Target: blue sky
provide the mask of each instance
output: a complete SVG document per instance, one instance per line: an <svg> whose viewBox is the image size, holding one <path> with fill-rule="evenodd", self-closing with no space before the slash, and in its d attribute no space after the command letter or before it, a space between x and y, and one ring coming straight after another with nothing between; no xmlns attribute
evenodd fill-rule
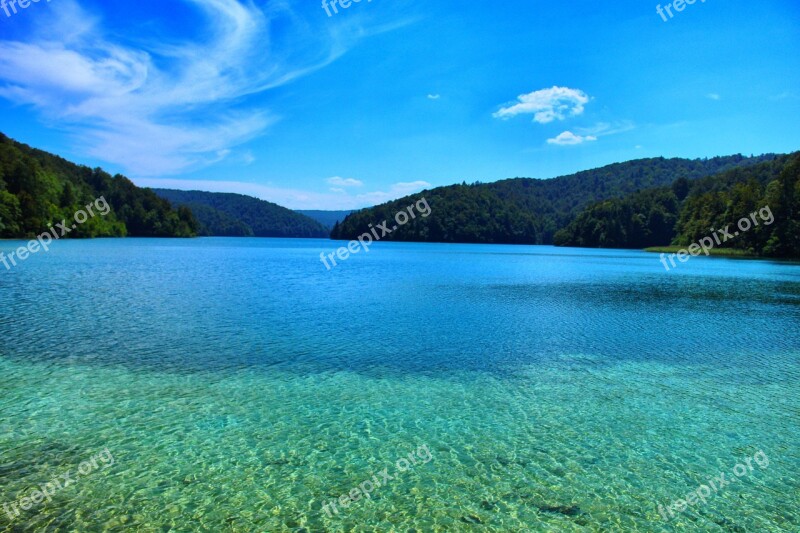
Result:
<svg viewBox="0 0 800 533"><path fill-rule="evenodd" d="M796 0L698 0L665 22L656 12L656 2L620 0L616 2L513 0L498 2L364 0L329 16L318 0L284 1L189 0L118 2L43 0L7 16L0 7L0 132L80 163L126 174L139 185L247 193L293 208L348 209L375 204L432 186L518 177L548 178L619 161L653 156L706 157L736 153L792 152L800 148L800 5Z"/></svg>

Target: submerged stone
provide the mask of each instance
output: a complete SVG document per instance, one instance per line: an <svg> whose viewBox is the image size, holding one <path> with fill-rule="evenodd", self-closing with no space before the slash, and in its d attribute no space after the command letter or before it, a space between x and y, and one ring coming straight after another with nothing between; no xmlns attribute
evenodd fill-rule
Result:
<svg viewBox="0 0 800 533"><path fill-rule="evenodd" d="M580 515L581 511L579 507L575 505L569 506L540 506L539 509L543 512L554 514L561 514L567 516L575 516Z"/></svg>

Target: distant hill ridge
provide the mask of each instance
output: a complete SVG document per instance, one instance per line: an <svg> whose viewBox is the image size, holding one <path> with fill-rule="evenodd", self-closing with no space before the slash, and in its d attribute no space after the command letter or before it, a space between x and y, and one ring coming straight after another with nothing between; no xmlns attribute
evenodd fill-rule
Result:
<svg viewBox="0 0 800 533"><path fill-rule="evenodd" d="M775 154L753 157L737 155L707 159L653 158L625 162L551 179L518 178L489 183L462 184L436 188L351 214L333 229L332 238L346 240L356 238L369 230L369 224L389 219L412 202L425 196L433 213L427 218L419 217L386 236L384 240L436 242L528 244L552 244L557 231L566 227L591 203L625 196L646 189L669 185L681 177L691 181L732 169L747 167L775 159Z"/></svg>
<svg viewBox="0 0 800 533"><path fill-rule="evenodd" d="M0 238L30 238L66 218L103 195L112 209L105 217L93 217L70 233L70 237L134 236L141 237L188 237L197 235L318 238L353 239L369 231L370 225L389 220L411 203L425 197L431 209L431 216L417 218L382 237L386 240L437 242L536 244L599 247L639 247L688 244L704 236L709 227L735 222L744 212L768 205L775 211L775 227L761 227L731 245L748 253L780 257L800 257L800 154L747 157L738 155L706 159L654 158L631 161L546 180L518 178L489 183L462 184L436 188L360 211L293 211L270 202L238 194L139 188L125 177L86 167L15 141L0 133Z"/></svg>
<svg viewBox="0 0 800 533"><path fill-rule="evenodd" d="M350 214L354 212L353 210L325 211L324 210L297 210L295 211L307 216L319 222L329 230L332 230L336 223L340 222Z"/></svg>
<svg viewBox="0 0 800 533"><path fill-rule="evenodd" d="M267 201L235 193L217 193L198 191L185 191L166 189L153 189L156 194L174 205L188 208L192 211L199 222L198 234L202 236L308 238L328 238L330 231L319 222L307 216Z"/></svg>

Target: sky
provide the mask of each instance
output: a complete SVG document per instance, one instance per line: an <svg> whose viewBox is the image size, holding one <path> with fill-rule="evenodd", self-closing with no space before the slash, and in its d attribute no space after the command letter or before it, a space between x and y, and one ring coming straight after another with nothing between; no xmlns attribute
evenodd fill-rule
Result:
<svg viewBox="0 0 800 533"><path fill-rule="evenodd" d="M436 186L523 177L550 178L621 161L655 156L695 158L734 154L785 153L800 150L800 4L795 0L698 0L692 5L621 0L615 2L518 0L468 2L389 0L336 1L188 0L151 1L42 0L24 7L0 0L0 131L20 141L79 163L126 175L140 186L248 194L295 209L353 209L373 205Z"/></svg>

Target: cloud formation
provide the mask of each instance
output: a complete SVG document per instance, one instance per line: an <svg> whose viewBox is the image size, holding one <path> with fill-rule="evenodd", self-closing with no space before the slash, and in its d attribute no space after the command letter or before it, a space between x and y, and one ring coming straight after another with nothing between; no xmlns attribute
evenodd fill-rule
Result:
<svg viewBox="0 0 800 533"><path fill-rule="evenodd" d="M547 144L562 145L575 145L598 140L596 136L585 136L577 135L569 131L565 131L556 137L547 140Z"/></svg>
<svg viewBox="0 0 800 533"><path fill-rule="evenodd" d="M363 182L352 178L347 178L347 179L337 176L328 179L327 182L329 184L336 187L359 187L363 186Z"/></svg>
<svg viewBox="0 0 800 533"><path fill-rule="evenodd" d="M566 131L553 138L547 140L548 144L564 146L582 144L586 142L590 142L597 141L599 137L618 134L631 130L635 128L634 124L630 121L622 121L614 123L600 122L590 127L574 128L575 134L571 131Z"/></svg>
<svg viewBox="0 0 800 533"><path fill-rule="evenodd" d="M141 176L185 172L219 161L231 154L231 149L261 134L279 118L267 110L242 104L242 98L278 87L331 63L367 32L315 28L298 16L287 2L270 3L267 7L245 0L182 0L200 15L205 27L197 28L204 39L172 42L140 36L137 44L124 42L95 15L86 11L73 0L62 0L50 10L38 14L33 32L22 42L0 38L0 97L35 107L46 121L69 129L85 154L123 166L129 172ZM280 33L274 29L280 22Z"/></svg>
<svg viewBox="0 0 800 533"><path fill-rule="evenodd" d="M604 136L613 135L629 131L635 128L634 123L628 120L611 123L605 122L600 122L590 127L575 128L576 132L581 135L586 135L599 137Z"/></svg>
<svg viewBox="0 0 800 533"><path fill-rule="evenodd" d="M589 102L590 98L586 93L581 90L555 86L548 89L543 89L519 96L517 102L502 108L492 115L497 119L508 119L521 114L534 114L533 120L541 124L551 123L555 120L564 120L568 117L581 115L584 111L584 106Z"/></svg>
<svg viewBox="0 0 800 533"><path fill-rule="evenodd" d="M357 195L354 199L358 204L369 206L376 205L403 197L432 187L432 185L425 181L420 180L411 182L401 182L391 185L388 191L376 191Z"/></svg>

